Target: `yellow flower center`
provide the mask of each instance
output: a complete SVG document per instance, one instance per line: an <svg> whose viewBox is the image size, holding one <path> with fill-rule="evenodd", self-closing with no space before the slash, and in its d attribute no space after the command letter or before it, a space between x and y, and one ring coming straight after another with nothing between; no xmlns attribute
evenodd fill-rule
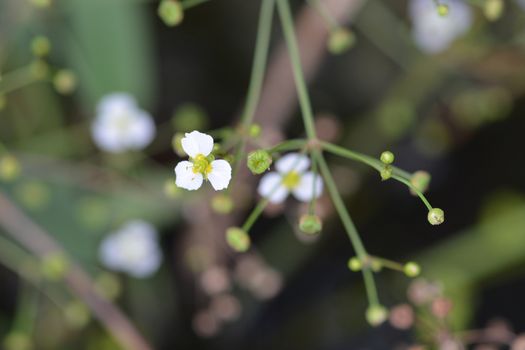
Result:
<svg viewBox="0 0 525 350"><path fill-rule="evenodd" d="M214 158L212 154L208 157L207 157L202 154L198 154L197 156L192 159L193 163L193 167L192 170L194 174L200 173L206 178L209 173L211 173L212 169L211 163Z"/></svg>
<svg viewBox="0 0 525 350"><path fill-rule="evenodd" d="M282 180L282 183L286 188L291 189L295 188L299 184L301 177L299 173L295 171L291 171L284 176Z"/></svg>

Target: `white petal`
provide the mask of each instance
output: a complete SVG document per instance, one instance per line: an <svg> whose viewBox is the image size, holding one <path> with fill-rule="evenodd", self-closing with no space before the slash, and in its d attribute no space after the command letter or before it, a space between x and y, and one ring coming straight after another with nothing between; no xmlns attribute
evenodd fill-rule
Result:
<svg viewBox="0 0 525 350"><path fill-rule="evenodd" d="M184 138L182 138L181 143L183 149L189 156L193 158L199 154L203 154L204 156L208 156L211 152L213 148L213 138L207 134L201 133L197 131L193 131L190 133L186 133Z"/></svg>
<svg viewBox="0 0 525 350"><path fill-rule="evenodd" d="M316 175L312 172L308 172L302 175L299 183L292 191L293 195L299 200L304 202L308 202L314 198L314 191L315 193L315 198L317 198L322 194L323 188L323 182L320 175ZM314 189L314 178L315 180L315 192Z"/></svg>
<svg viewBox="0 0 525 350"><path fill-rule="evenodd" d="M188 161L180 161L175 168L176 180L176 186L189 190L195 190L201 187L203 180L202 174L193 172L193 164Z"/></svg>
<svg viewBox="0 0 525 350"><path fill-rule="evenodd" d="M125 93L121 93L117 92L118 93L112 93L104 96L99 102L97 106L97 111L100 115L100 113L111 113L120 111L124 109L136 108L136 102L133 96L129 94Z"/></svg>
<svg viewBox="0 0 525 350"><path fill-rule="evenodd" d="M111 124L107 122L111 119L105 114L97 118L93 123L91 129L92 137L95 144L101 149L108 152L117 153L123 152L126 150L126 146L122 139L118 130L109 125Z"/></svg>
<svg viewBox="0 0 525 350"><path fill-rule="evenodd" d="M135 149L139 150L143 149L150 144L154 137L156 129L153 119L150 114L144 111L138 110L134 114L134 119L130 127L127 143L131 149Z"/></svg>
<svg viewBox="0 0 525 350"><path fill-rule="evenodd" d="M99 257L103 265L112 270L121 270L122 264L122 259L119 248L118 243L118 238L115 234L111 234L102 241L99 250Z"/></svg>
<svg viewBox="0 0 525 350"><path fill-rule="evenodd" d="M232 176L232 170L231 166L227 161L223 160L215 160L211 162L212 171L208 175L208 179L213 187L216 191L221 190L227 188Z"/></svg>
<svg viewBox="0 0 525 350"><path fill-rule="evenodd" d="M289 193L289 191L282 184L282 176L275 172L271 172L264 175L259 183L258 189L258 193L264 198L268 198L270 202L276 204L281 203L285 200Z"/></svg>
<svg viewBox="0 0 525 350"><path fill-rule="evenodd" d="M277 171L282 174L285 174L291 171L294 171L299 173L303 173L309 167L310 163L309 159L307 156L297 153L288 153L282 157L276 162L275 166Z"/></svg>

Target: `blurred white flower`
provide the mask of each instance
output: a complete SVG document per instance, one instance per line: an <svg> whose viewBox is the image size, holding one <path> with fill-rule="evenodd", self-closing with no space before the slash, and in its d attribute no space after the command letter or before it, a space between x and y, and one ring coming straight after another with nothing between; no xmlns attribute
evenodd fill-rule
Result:
<svg viewBox="0 0 525 350"><path fill-rule="evenodd" d="M409 6L409 11L413 26L412 32L415 42L420 49L426 53L432 54L441 52L447 49L454 40L467 32L471 25L472 21L472 13L469 5L460 0L441 0L441 3L448 6L448 14L443 16L439 14L434 1L430 0L411 0Z"/></svg>
<svg viewBox="0 0 525 350"><path fill-rule="evenodd" d="M108 152L119 153L131 150L141 150L151 143L155 135L155 124L150 114L138 107L135 100L131 95L124 93L112 93L102 98L97 106L97 115L92 125L91 131L94 142L101 149Z"/></svg>
<svg viewBox="0 0 525 350"><path fill-rule="evenodd" d="M275 165L276 172L271 172L264 175L261 180L258 187L258 193L263 197L268 198L270 202L276 204L281 203L286 199L290 192L299 200L304 202L308 202L314 198L314 191L316 199L321 195L323 188L323 183L321 177L311 172L306 171L310 165L310 161L307 156L297 153L289 153L279 159Z"/></svg>
<svg viewBox="0 0 525 350"><path fill-rule="evenodd" d="M157 232L154 226L147 222L140 220L134 220L128 222L118 230L108 235L101 244L99 251L101 262L108 268L112 270L124 272L138 278L146 277L152 274L159 268L162 258L162 254L157 241Z"/></svg>
<svg viewBox="0 0 525 350"><path fill-rule="evenodd" d="M517 0L518 5L524 10L525 10L525 0Z"/></svg>
<svg viewBox="0 0 525 350"><path fill-rule="evenodd" d="M181 141L182 148L190 158L190 161L181 161L175 166L176 182L176 186L189 190L195 190L201 187L204 179L209 180L213 188L217 191L227 188L231 179L232 168L226 160L214 160L214 156L211 153L213 148L214 142L212 137L206 134L195 131L185 134Z"/></svg>

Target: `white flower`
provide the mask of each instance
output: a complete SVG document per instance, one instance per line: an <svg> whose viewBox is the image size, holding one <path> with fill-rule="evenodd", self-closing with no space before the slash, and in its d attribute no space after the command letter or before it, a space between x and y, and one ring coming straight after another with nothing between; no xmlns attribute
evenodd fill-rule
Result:
<svg viewBox="0 0 525 350"><path fill-rule="evenodd" d="M430 0L411 0L409 6L409 10L413 25L412 33L417 46L426 53L432 54L441 52L447 49L454 40L468 31L472 22L472 15L470 6L460 0L451 0L445 1L441 0L441 3L448 6L448 14L444 16L439 15L434 1Z"/></svg>
<svg viewBox="0 0 525 350"><path fill-rule="evenodd" d="M93 140L99 148L105 151L115 153L119 153L131 150L140 150L145 148L153 139L155 135L155 124L150 114L138 107L135 100L131 95L124 93L112 93L102 98L97 106L97 115L93 123L91 128Z"/></svg>
<svg viewBox="0 0 525 350"><path fill-rule="evenodd" d="M162 258L162 254L157 241L157 232L154 226L142 220L134 220L128 222L118 230L108 235L100 245L99 254L102 263L110 269L117 271L125 272L135 277L140 278L149 276L159 268Z"/></svg>
<svg viewBox="0 0 525 350"><path fill-rule="evenodd" d="M214 145L213 138L206 134L195 131L190 133L186 133L184 138L182 138L181 143L183 149L190 158L190 161L181 161L175 166L176 182L176 186L189 190L195 190L201 187L203 180L209 180L213 188L217 191L227 188L231 179L232 168L228 162L224 160L214 160L214 156L211 153Z"/></svg>
<svg viewBox="0 0 525 350"><path fill-rule="evenodd" d="M258 187L258 192L263 198L268 198L271 203L281 203L286 199L290 192L299 200L304 202L308 202L314 198L314 193L316 198L321 195L323 188L323 183L321 177L311 172L306 171L310 165L309 157L297 153L289 153L279 159L275 165L277 172L270 172L263 176Z"/></svg>

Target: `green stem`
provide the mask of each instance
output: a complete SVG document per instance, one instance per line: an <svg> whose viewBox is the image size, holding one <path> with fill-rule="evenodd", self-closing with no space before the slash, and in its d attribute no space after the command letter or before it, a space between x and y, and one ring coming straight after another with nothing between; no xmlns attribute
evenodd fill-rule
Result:
<svg viewBox="0 0 525 350"><path fill-rule="evenodd" d="M245 232L249 232L249 231L255 222L269 203L269 199L262 199L257 205L246 220L242 227L242 228Z"/></svg>
<svg viewBox="0 0 525 350"><path fill-rule="evenodd" d="M317 187L316 185L319 174L318 170L318 166L317 162L315 158L312 154L310 154L312 166L312 171L314 175L314 177L312 185L312 192L313 194L312 199L309 204L309 208L308 211L310 215L314 215L315 214L315 210L317 199L317 195L316 191Z"/></svg>
<svg viewBox="0 0 525 350"><path fill-rule="evenodd" d="M280 143L270 148L265 149L269 154L276 153L285 152L283 151L297 150L303 148L307 144L307 140L305 139L294 139L290 140L287 140Z"/></svg>
<svg viewBox="0 0 525 350"><path fill-rule="evenodd" d="M318 164L326 185L328 191L334 205L340 217L349 238L356 252L356 254L361 261L366 261L368 254L362 242L355 226L349 214L339 193L334 180L323 156L321 152L316 150L313 153L315 160ZM370 267L364 267L362 271L365 287L370 305L378 305L379 301L373 275Z"/></svg>
<svg viewBox="0 0 525 350"><path fill-rule="evenodd" d="M299 50L295 33L293 20L288 0L277 0L278 9L280 16L284 34L289 53L296 87L302 116L308 139L312 140L317 138L314 125L314 121L312 109L308 95L307 87L303 73Z"/></svg>
<svg viewBox="0 0 525 350"><path fill-rule="evenodd" d="M185 10L196 6L209 1L210 0L186 0L181 3L183 9Z"/></svg>
<svg viewBox="0 0 525 350"><path fill-rule="evenodd" d="M0 81L0 95L3 95L25 86L30 84L39 80L39 79L35 77L31 70L31 66L26 67L18 69L5 74Z"/></svg>
<svg viewBox="0 0 525 350"><path fill-rule="evenodd" d="M342 157L351 159L366 164L375 169L380 173L383 168L383 163L379 160L364 154L354 151L345 148L337 145L332 144L327 142L321 141L321 145L323 149L331 153ZM412 174L394 166L392 166L393 172L401 177L411 180Z"/></svg>
<svg viewBox="0 0 525 350"><path fill-rule="evenodd" d="M339 27L339 24L328 10L322 1L318 0L307 0L308 3L316 9L316 10L323 19L327 26L330 30L333 30Z"/></svg>
<svg viewBox="0 0 525 350"><path fill-rule="evenodd" d="M414 191L422 201L425 205L429 211L433 209L432 205L431 205L422 192L417 189L411 182L403 178L396 175L392 175L392 178L404 184Z"/></svg>

